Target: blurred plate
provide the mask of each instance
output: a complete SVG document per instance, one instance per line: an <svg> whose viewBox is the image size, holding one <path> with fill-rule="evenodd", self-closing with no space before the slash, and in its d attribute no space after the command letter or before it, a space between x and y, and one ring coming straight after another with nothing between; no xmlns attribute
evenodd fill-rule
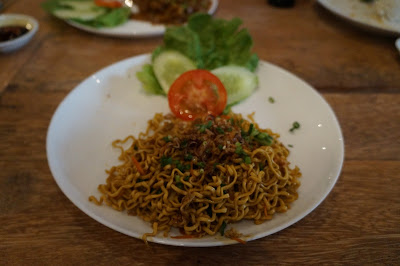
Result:
<svg viewBox="0 0 400 266"><path fill-rule="evenodd" d="M130 38L133 37L147 37L158 36L164 34L166 26L161 24L153 24L150 22L140 20L130 19L125 23L116 27L104 28L97 28L91 27L84 25L68 20L66 20L67 23L77 28L88 32L105 36L114 37ZM218 6L218 0L211 0L211 5L208 11L208 14L214 14Z"/></svg>
<svg viewBox="0 0 400 266"><path fill-rule="evenodd" d="M352 22L353 23L366 29L375 31L386 34L395 35L400 35L400 21L390 21L380 16L374 7L373 3L366 3L360 0L317 0L320 4L333 13L339 16ZM382 1L388 1L386 0L379 0Z"/></svg>
<svg viewBox="0 0 400 266"><path fill-rule="evenodd" d="M150 55L143 55L124 60L110 66L92 75L80 84L62 101L52 118L47 135L47 157L51 171L57 183L66 196L80 209L95 220L117 231L140 239L144 233L152 232L152 226L138 217L130 216L124 212L119 212L107 206L98 206L88 201L90 195L101 196L97 189L99 184L104 184L107 177L105 170L120 163L118 159L120 151L112 148L112 141L132 134L136 136L146 129L148 120L153 118L155 113L169 113L168 100L165 96L146 95L142 90L141 85L135 74L145 64L150 62ZM245 241L257 239L277 232L297 222L317 207L325 198L334 186L340 174L344 155L344 148L341 130L334 113L328 104L311 86L287 71L271 64L261 61L257 71L259 78L259 87L251 96L241 103L233 107L233 111L245 115L255 112L254 118L262 128L270 128L281 135L280 139L285 145L292 144L289 160L292 166L298 165L302 173L299 197L287 212L274 215L273 219L257 226L251 221L243 221L228 225L228 229L233 227L246 236ZM216 246L234 244L238 242L217 235L204 237L199 239L176 239L165 237L161 233L155 237L149 237L148 241L177 246ZM300 129L294 133L288 132L295 120L302 124ZM179 231L173 228L170 235L179 235ZM275 103L269 103L269 97L274 97Z"/></svg>

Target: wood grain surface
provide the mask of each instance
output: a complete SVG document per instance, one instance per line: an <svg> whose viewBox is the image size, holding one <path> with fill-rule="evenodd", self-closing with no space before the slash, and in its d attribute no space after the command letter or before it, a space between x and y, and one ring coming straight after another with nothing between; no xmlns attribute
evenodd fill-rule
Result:
<svg viewBox="0 0 400 266"><path fill-rule="evenodd" d="M315 1L297 0L294 8L285 9L273 8L264 0L221 0L216 16L223 18L241 17L253 37L255 52L263 59L291 71L314 86L333 108L341 125L345 141L345 160L340 178L332 191L319 207L303 219L290 227L273 235L242 245L208 248L186 248L152 244L147 248L141 240L126 236L100 224L82 212L70 202L57 186L48 167L45 146L47 128L54 111L63 98L85 78L99 69L123 59L151 51L162 42L162 37L129 39L112 39L82 32L46 14L40 7L41 0L18 1L4 12L33 15L39 20L40 30L29 45L14 53L0 55L0 265L115 265L119 264L146 265L221 265L332 264L368 265L373 264L399 265L400 258L400 57L394 46L395 37L378 35L358 28L324 10Z"/></svg>

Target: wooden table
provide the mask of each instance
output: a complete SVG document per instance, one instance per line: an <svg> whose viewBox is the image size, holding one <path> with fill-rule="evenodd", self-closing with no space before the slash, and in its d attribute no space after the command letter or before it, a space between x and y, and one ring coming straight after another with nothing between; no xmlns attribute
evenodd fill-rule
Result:
<svg viewBox="0 0 400 266"><path fill-rule="evenodd" d="M236 265L247 264L308 263L393 264L399 264L400 258L400 57L394 46L395 37L386 37L363 31L334 16L313 1L299 0L293 9L277 9L267 5L265 0L233 1L221 0L216 16L223 18L241 17L255 40L254 51L263 59L285 68L303 78L317 89L334 109L341 125L345 141L345 160L340 178L330 194L317 209L296 224L275 234L246 244L212 248L186 248L152 244L148 249L141 241L114 231L90 218L71 203L56 185L48 167L45 146L47 128L54 111L62 99L87 76L108 65L123 59L151 51L162 42L162 37L137 39L114 39L92 35L76 29L46 14L40 7L40 0L17 1L5 13L24 13L36 17L40 23L40 30L28 46L17 52L0 56L0 264L138 264L185 264L202 265L229 264Z"/></svg>

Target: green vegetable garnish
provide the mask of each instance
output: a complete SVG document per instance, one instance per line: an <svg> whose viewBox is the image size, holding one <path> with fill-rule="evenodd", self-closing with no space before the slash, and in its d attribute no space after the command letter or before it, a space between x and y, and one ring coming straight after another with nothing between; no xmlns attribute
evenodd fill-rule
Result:
<svg viewBox="0 0 400 266"><path fill-rule="evenodd" d="M224 221L221 226L220 228L220 232L221 236L224 236L225 230L227 225L225 221Z"/></svg>
<svg viewBox="0 0 400 266"><path fill-rule="evenodd" d="M122 24L128 20L131 13L131 9L127 7L113 8L109 8L97 6L92 0L48 0L42 4L42 8L46 11L59 18L72 21L88 26L97 28L106 27L114 27L118 25Z"/></svg>
<svg viewBox="0 0 400 266"><path fill-rule="evenodd" d="M294 132L293 131L300 128L300 124L296 121L292 124L292 129L291 127L290 132Z"/></svg>
<svg viewBox="0 0 400 266"><path fill-rule="evenodd" d="M222 128L218 127L217 126L216 131L220 134L224 134L224 130Z"/></svg>
<svg viewBox="0 0 400 266"><path fill-rule="evenodd" d="M205 163L203 162L198 162L196 165L200 168L204 168L205 167Z"/></svg>
<svg viewBox="0 0 400 266"><path fill-rule="evenodd" d="M153 94L166 95L164 91L158 81L154 73L153 66L149 64L145 64L142 68L142 70L136 73L137 78L140 80L146 93Z"/></svg>
<svg viewBox="0 0 400 266"><path fill-rule="evenodd" d="M168 143L169 142L171 142L171 137L170 136L167 136L163 137L163 140Z"/></svg>
<svg viewBox="0 0 400 266"><path fill-rule="evenodd" d="M270 103L275 103L275 99L273 97L269 97L268 100Z"/></svg>
<svg viewBox="0 0 400 266"><path fill-rule="evenodd" d="M206 129L209 129L212 125L212 121L209 121L205 124L200 124L195 126L199 127L199 131L200 133L204 133Z"/></svg>
<svg viewBox="0 0 400 266"><path fill-rule="evenodd" d="M185 155L184 158L185 161L191 161L193 159L193 155L189 153Z"/></svg>
<svg viewBox="0 0 400 266"><path fill-rule="evenodd" d="M152 56L153 61L161 54L165 51L175 50L179 52L193 61L198 69L203 69L212 70L223 66L232 65L244 67L253 72L255 71L258 65L259 59L257 55L251 52L253 44L252 38L247 29L240 28L242 22L238 17L231 20L217 19L207 14L197 13L189 17L187 25L168 27L164 35L164 44L154 50ZM153 71L147 67L142 69L139 79L147 91L162 94L162 90ZM148 77L153 75L153 78Z"/></svg>

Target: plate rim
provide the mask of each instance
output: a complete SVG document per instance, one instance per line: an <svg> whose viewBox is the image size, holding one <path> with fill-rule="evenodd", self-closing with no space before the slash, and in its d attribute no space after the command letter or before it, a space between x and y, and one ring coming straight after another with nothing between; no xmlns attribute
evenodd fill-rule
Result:
<svg viewBox="0 0 400 266"><path fill-rule="evenodd" d="M81 211L99 223L108 227L118 232L140 240L139 234L135 234L130 231L120 227L99 216L84 206L79 199L75 199L71 194L66 192L66 188L62 184L62 180L58 177L56 177L54 167L51 163L51 159L49 155L50 146L49 139L52 129L59 113L70 97L74 95L82 85L98 74L116 65L125 63L131 60L136 60L140 61L150 57L149 53L141 54L124 59L111 64L104 67L91 74L74 87L62 100L58 105L50 120L46 136L46 155L50 171L57 185L66 197ZM333 109L321 94L311 85L295 74L279 66L260 59L260 64L266 65L275 68L292 76L308 87L313 94L319 98L327 109L332 118L341 141L340 142L339 152L340 158L334 158L339 161L337 171L333 177L334 179L327 187L326 191L322 197L314 204L301 212L295 218L268 231L268 233L260 234L247 238L246 241L253 241L274 234L295 224L312 212L324 201L331 192L338 180L341 174L344 162L345 148L343 135L339 121ZM203 242L191 242L180 239L176 241L163 241L169 237L157 236L159 237L149 237L147 241L155 243L173 246L196 247L206 247L223 246L237 244L239 242L228 239Z"/></svg>
<svg viewBox="0 0 400 266"><path fill-rule="evenodd" d="M134 33L136 32L127 33L123 33L113 32L113 27L107 28L96 28L77 23L71 20L63 20L63 21L72 26L80 30L85 31L89 33L107 37L130 38L144 38L160 36L164 34L167 27L167 25L163 24L153 24L160 29L150 32ZM211 0L211 5L207 13L211 15L215 13L218 8L219 4L219 0ZM154 25L150 22L133 19L129 19L126 23L143 23L149 26Z"/></svg>
<svg viewBox="0 0 400 266"><path fill-rule="evenodd" d="M400 29L396 31L394 28L390 27L381 27L376 24L367 23L351 17L341 12L336 8L334 8L334 6L330 1L332 0L317 0L318 3L327 10L333 14L361 28L365 30L371 31L382 34L387 35L396 36L400 34Z"/></svg>

